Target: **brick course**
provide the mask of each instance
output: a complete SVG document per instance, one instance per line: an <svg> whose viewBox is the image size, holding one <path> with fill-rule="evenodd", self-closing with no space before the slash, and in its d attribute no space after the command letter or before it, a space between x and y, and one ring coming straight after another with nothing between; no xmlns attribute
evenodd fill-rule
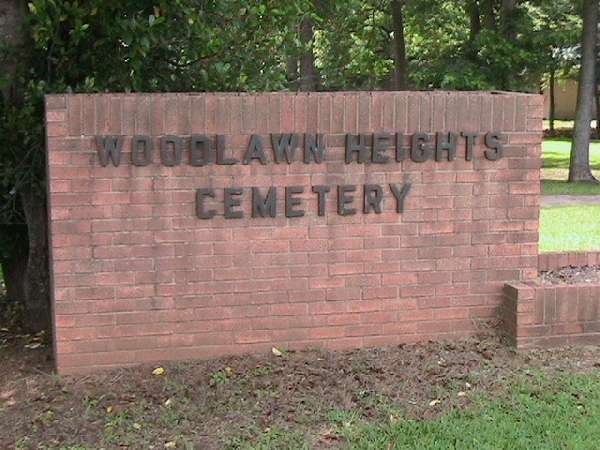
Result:
<svg viewBox="0 0 600 450"><path fill-rule="evenodd" d="M596 284L554 285L541 285L532 281L523 283L510 283L505 288L505 302L502 309L503 320L508 337L517 348L522 349L534 347L554 347L568 345L589 344L600 345L600 285Z"/></svg>
<svg viewBox="0 0 600 450"><path fill-rule="evenodd" d="M503 284L509 281L526 282L537 277L542 96L500 93L401 92L354 93L176 94L53 95L46 98L51 246L56 365L61 374L166 360L213 357L228 354L267 351L273 346L295 349L311 347L340 348L389 345L431 339L455 338L475 333L479 321L495 317L503 300ZM231 149L240 153L253 133L261 136L270 157L270 133L326 133L329 142L325 163L260 164L194 167L185 163L171 168L160 164L156 148L153 164L141 167L131 165L128 145L134 135L149 135L154 139L165 135L224 134ZM477 140L472 161L466 161L461 146L457 160L374 164L344 164L345 133L409 133L501 131L507 138L503 158L494 162L481 157L484 149L482 137ZM246 218L226 221L221 214L207 221L195 216L195 190L201 188L260 187L278 186L278 210L283 211L283 187L304 186L305 217L250 218L249 193L242 205ZM412 183L402 214L396 212L393 197L386 197L382 214L364 214L356 197L357 215L341 216L336 212L334 185ZM96 150L96 136L121 135L126 141L120 167L101 167ZM325 216L318 216L316 201L309 187L321 184L333 185Z"/></svg>
<svg viewBox="0 0 600 450"><path fill-rule="evenodd" d="M541 253L539 256L539 270L542 271L554 270L568 266L587 266L600 265L600 252L568 252L564 253Z"/></svg>

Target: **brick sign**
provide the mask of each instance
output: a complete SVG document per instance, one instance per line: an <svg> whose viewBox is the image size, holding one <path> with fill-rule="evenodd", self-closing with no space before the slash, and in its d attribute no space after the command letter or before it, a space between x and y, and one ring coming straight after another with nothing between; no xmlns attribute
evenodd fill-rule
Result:
<svg viewBox="0 0 600 450"><path fill-rule="evenodd" d="M214 357L227 354L266 351L273 346L293 349L310 347L343 348L386 345L472 335L487 320L497 317L504 281L526 281L537 276L539 185L542 104L540 96L508 93L366 92L361 93L261 94L69 95L47 97L48 162L56 365L61 374L164 360Z"/></svg>

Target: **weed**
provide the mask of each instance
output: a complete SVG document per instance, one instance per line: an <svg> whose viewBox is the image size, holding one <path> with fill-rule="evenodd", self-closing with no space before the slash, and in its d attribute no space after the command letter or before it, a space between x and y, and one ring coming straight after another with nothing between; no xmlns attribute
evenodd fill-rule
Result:
<svg viewBox="0 0 600 450"><path fill-rule="evenodd" d="M346 428L351 427L358 423L361 419L361 415L359 412L352 410L345 410L333 409L329 415L329 419L332 423L338 427L342 427Z"/></svg>
<svg viewBox="0 0 600 450"><path fill-rule="evenodd" d="M242 441L233 441L229 443L228 449L251 450L308 450L310 447L304 434L299 432L278 428L267 428L263 433L259 435L255 443L250 443ZM235 446L231 446L234 442Z"/></svg>
<svg viewBox="0 0 600 450"><path fill-rule="evenodd" d="M257 377L268 376L272 374L273 370L274 369L270 366L257 366L252 370L251 375Z"/></svg>
<svg viewBox="0 0 600 450"><path fill-rule="evenodd" d="M121 412L111 414L108 421L105 424L105 438L109 443L121 445L129 445L131 437L129 433L132 428L133 422L130 413L126 410Z"/></svg>
<svg viewBox="0 0 600 450"><path fill-rule="evenodd" d="M91 398L86 395L83 399L84 411L84 417L87 419L93 416L97 411L98 405L99 407L100 400L93 398Z"/></svg>
<svg viewBox="0 0 600 450"><path fill-rule="evenodd" d="M233 372L231 368L227 368L215 372L211 375L210 384L211 386L222 385L228 384L233 376Z"/></svg>

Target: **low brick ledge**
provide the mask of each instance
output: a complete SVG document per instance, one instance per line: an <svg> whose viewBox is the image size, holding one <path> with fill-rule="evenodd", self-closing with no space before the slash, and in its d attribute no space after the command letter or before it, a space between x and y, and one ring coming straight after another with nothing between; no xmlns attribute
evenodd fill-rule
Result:
<svg viewBox="0 0 600 450"><path fill-rule="evenodd" d="M534 282L506 284L504 288L504 300L501 310L505 333L518 349L541 347L556 347L566 345L600 345L600 284L545 285Z"/></svg>
<svg viewBox="0 0 600 450"><path fill-rule="evenodd" d="M600 265L600 251L596 252L578 252L556 253L541 253L538 257L538 270L542 271L555 270L562 267L569 266L583 266Z"/></svg>

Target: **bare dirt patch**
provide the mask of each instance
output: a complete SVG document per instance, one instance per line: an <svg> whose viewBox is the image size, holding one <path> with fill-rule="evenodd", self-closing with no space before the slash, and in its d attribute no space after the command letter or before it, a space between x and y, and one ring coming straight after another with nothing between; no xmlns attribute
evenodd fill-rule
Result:
<svg viewBox="0 0 600 450"><path fill-rule="evenodd" d="M73 445L89 448L200 448L204 449L237 448L271 430L284 430L318 448L341 447L344 443L331 426L332 417L349 412L363 418L377 420L395 415L419 419L431 419L450 410L468 406L476 395L499 395L505 388L507 381L537 371L593 371L600 363L600 348L574 348L518 354L495 338L488 335L458 342L427 343L382 349L369 349L341 352L318 351L284 352L282 356L268 354L165 365L164 375L153 375L154 365L81 377L59 377L51 373L48 348L25 348L30 339L4 335L0 372L0 448L57 448Z"/></svg>
<svg viewBox="0 0 600 450"><path fill-rule="evenodd" d="M554 270L544 271L540 273L540 278L543 284L577 284L581 283L600 284L600 265L595 265L593 266L567 266Z"/></svg>

